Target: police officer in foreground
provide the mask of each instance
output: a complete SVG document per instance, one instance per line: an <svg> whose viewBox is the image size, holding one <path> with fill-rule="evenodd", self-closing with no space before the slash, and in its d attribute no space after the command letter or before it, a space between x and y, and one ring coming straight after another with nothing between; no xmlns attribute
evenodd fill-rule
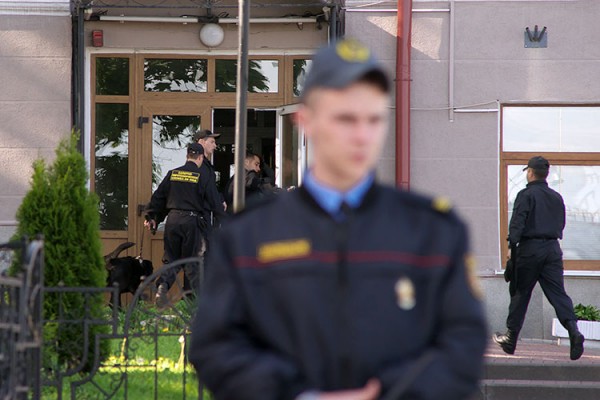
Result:
<svg viewBox="0 0 600 400"><path fill-rule="evenodd" d="M146 210L146 220L144 224L149 230L155 230L158 224L168 216L165 226L164 239L164 260L165 264L184 258L198 256L202 244L203 234L207 228L207 224L202 215L203 206L208 188L215 183L210 174L203 173L200 167L203 161L204 148L199 144L193 143L187 146L187 159L185 165L168 172L152 196ZM174 282L179 269L170 269L158 278L156 299L157 305L164 306L167 301L167 292ZM199 272L191 265L185 267L185 278L184 289L196 288L198 284Z"/></svg>
<svg viewBox="0 0 600 400"><path fill-rule="evenodd" d="M514 260L513 273L511 279L509 314L506 322L508 330L505 334L496 333L492 338L507 354L514 354L519 333L523 324L532 292L537 282L539 282L545 295L553 307L560 322L569 331L570 343L570 360L578 360L584 352L584 336L579 332L572 301L565 291L564 286L562 254L558 239L562 239L562 235L565 224L565 207L561 195L548 187L546 180L550 166L549 161L539 155L529 160L527 166L523 171L527 171L527 186L517 194L509 227L509 242L511 250L517 253L508 255Z"/></svg>
<svg viewBox="0 0 600 400"><path fill-rule="evenodd" d="M375 181L374 172L388 131L389 83L382 67L363 45L347 39L317 52L307 79L298 116L312 147L312 162L302 187L240 214L217 233L210 258L210 265L193 326L189 358L216 399L297 399L464 399L477 389L486 341L486 326L472 259L469 255L466 228L445 201L431 199L385 187Z"/></svg>

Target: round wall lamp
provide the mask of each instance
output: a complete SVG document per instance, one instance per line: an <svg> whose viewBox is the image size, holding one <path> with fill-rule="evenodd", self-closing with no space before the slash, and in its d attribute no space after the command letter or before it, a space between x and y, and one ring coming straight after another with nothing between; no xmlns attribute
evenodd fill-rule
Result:
<svg viewBox="0 0 600 400"><path fill-rule="evenodd" d="M199 34L201 42L208 47L217 47L223 42L224 38L224 32L223 28L219 25L215 23L209 23L204 25L201 29Z"/></svg>

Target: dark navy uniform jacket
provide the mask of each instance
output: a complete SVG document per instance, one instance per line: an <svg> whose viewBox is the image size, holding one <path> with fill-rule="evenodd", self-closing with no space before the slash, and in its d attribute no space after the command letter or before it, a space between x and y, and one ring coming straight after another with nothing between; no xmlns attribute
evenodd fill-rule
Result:
<svg viewBox="0 0 600 400"><path fill-rule="evenodd" d="M518 193L514 203L513 212L509 226L509 240L511 245L515 245L520 242L529 239L562 239L562 235L565 224L565 208L563 200L560 194L550 188L545 180L536 180L527 184L526 188L522 190Z"/></svg>
<svg viewBox="0 0 600 400"><path fill-rule="evenodd" d="M224 201L223 196L219 193L215 183L212 186L207 188L205 199L203 206L203 216L206 221L210 221L210 213L213 212L215 217L222 219L226 216L225 211L222 205ZM206 158L204 158L200 168L202 172L211 175L213 182L216 181L216 176L213 164Z"/></svg>
<svg viewBox="0 0 600 400"><path fill-rule="evenodd" d="M379 378L384 395L410 377L417 365L423 368L410 383L402 398L442 400L464 399L477 388L486 342L486 327L482 306L476 293L472 265L468 260L466 228L453 213L435 211L430 200L374 184L366 194L361 205L342 221L337 221L324 211L304 188L279 196L266 204L241 214L218 232L210 258L207 278L193 326L189 357L203 381L218 399L293 399L300 393L311 390L328 391L362 387L371 378Z"/></svg>
<svg viewBox="0 0 600 400"><path fill-rule="evenodd" d="M169 211L174 209L179 210L195 212L201 215L203 209L203 205L208 193L215 184L211 174L206 173L192 161L187 161L185 165L168 172L152 195L151 200L146 209L146 213L158 223L164 220Z"/></svg>

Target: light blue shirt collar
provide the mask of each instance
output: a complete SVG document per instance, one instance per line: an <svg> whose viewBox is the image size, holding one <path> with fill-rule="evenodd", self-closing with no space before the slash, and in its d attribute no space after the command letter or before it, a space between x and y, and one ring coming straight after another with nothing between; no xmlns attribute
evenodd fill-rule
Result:
<svg viewBox="0 0 600 400"><path fill-rule="evenodd" d="M342 192L327 186L317 181L309 170L305 175L303 185L313 197L321 207L331 215L335 217L339 216L340 209L342 202L346 202L351 208L357 208L361 203L364 197L374 181L374 173L369 174L348 191Z"/></svg>

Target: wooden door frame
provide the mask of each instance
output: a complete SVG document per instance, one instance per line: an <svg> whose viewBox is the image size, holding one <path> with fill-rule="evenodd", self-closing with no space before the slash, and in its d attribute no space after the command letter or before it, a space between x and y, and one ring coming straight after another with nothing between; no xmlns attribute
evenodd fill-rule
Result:
<svg viewBox="0 0 600 400"><path fill-rule="evenodd" d="M181 116L196 115L200 116L201 129L209 129L212 125L211 105L207 102L171 102L147 101L138 103L137 107L136 120L140 117L148 118L148 122L135 126L136 135L140 140L136 161L134 181L135 195L133 204L137 205L148 204L152 194L152 179L148 175L152 171L147 172L147 166L152 164L152 133L154 115L168 115ZM156 266L157 258L152 256L157 248L157 243L160 242L160 248L162 253L163 232L159 231L153 237L144 233L144 246L143 257L152 258ZM135 230L135 237L141 240L143 227L143 216L138 216L136 212L134 219ZM147 136L150 140L144 140Z"/></svg>
<svg viewBox="0 0 600 400"><path fill-rule="evenodd" d="M137 204L147 204L151 195L150 181L144 183L142 168L146 165L151 154L151 143L142 144L142 140L147 125L152 126L152 120L138 128L138 116L149 116L149 111L167 115L195 107L203 108L207 114L202 116L202 128L212 129L212 108L235 108L235 93L223 93L215 92L215 60L236 58L229 54L177 54L156 52L138 53L132 50L127 52L106 52L90 53L90 119L91 133L95 132L95 112L94 108L97 103L127 103L129 107L129 153L130 162L128 170L128 224L127 231L101 231L103 246L107 240L112 248L114 243L129 241L136 243L142 238L143 225L137 215ZM183 59L207 59L208 86L207 92L197 93L161 93L144 91L144 62L145 58ZM277 93L248 93L248 107L277 109L283 105L298 102L299 98L293 96L293 62L297 59L310 59L312 55L291 55L279 54L254 54L249 58L264 60L279 60L279 87ZM96 58L129 58L129 90L127 96L104 96L96 95ZM91 177L90 188L94 190L95 139L91 136L90 145L90 173ZM130 256L139 254L139 245L126 251ZM144 253L149 251L148 246L144 246ZM150 235L144 234L144 241ZM105 253L113 249L106 248Z"/></svg>

